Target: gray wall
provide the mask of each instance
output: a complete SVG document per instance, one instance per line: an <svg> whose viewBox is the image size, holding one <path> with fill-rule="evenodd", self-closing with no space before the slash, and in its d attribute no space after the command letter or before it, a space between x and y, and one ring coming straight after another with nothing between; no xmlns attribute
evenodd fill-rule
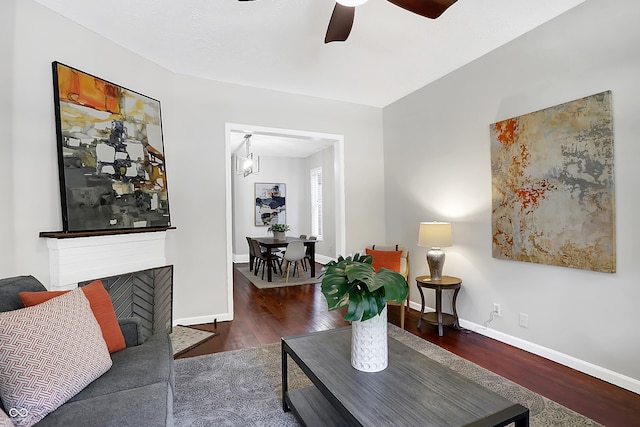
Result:
<svg viewBox="0 0 640 427"><path fill-rule="evenodd" d="M186 323L230 316L229 270L232 259L225 228L230 221L223 208L226 186L225 123L234 123L344 135L347 253L375 241L404 242L411 247L412 275L425 274L424 249L416 246L418 221L447 218L453 222L455 247L447 248L446 274L459 275L464 281L459 300L460 315L471 324L480 325L487 318L493 301L502 304L503 316L489 324L492 332L523 346L537 346L551 358L560 353L609 370L612 377L627 376L640 385L640 367L634 360L640 349L636 301L640 300L640 264L635 259L640 238L635 222L640 151L635 124L640 113L638 100L640 67L637 21L640 5L631 0L619 0L614 9L605 0L590 0L549 23L382 110L363 106L178 76L29 0L7 1L0 6L3 39L0 49L4 59L1 75L7 79L1 90L2 130L9 129L10 137L3 138L0 168L5 185L0 188L4 210L0 215L0 277L16 274L33 274L47 285L49 278L47 246L37 233L61 228L51 73L50 64L54 59L161 100L167 170L174 230L168 232L167 255L174 268L174 318ZM606 274L491 259L490 202L489 123L609 89L613 91L616 169L618 273ZM529 329L517 327L518 312L529 313Z"/></svg>
<svg viewBox="0 0 640 427"><path fill-rule="evenodd" d="M336 248L336 213L335 215L337 193L335 188L336 180L334 165L334 147L333 146L323 150L307 159L307 167L305 172L306 188L310 189L310 172L313 168L322 167L323 177L323 192L322 196L323 206L323 236L321 241L316 244L316 255L321 255L333 259L337 257ZM311 234L311 214L309 209L306 216L308 234ZM310 196L310 190L307 190L307 206L310 206L311 201Z"/></svg>
<svg viewBox="0 0 640 427"><path fill-rule="evenodd" d="M335 231L334 198L336 197L334 185L335 180L333 176L334 150L332 146L306 158L276 157L261 156L260 163L261 169L259 174L246 177L234 174L232 179L233 197L233 253L235 262L247 262L249 256L246 236L272 236L267 230L268 226L254 226L254 184L262 182L283 183L287 184L286 190L287 196L286 222L292 228L288 235L295 236L302 234L311 235L310 189L310 169L317 167L323 167L323 187L325 204L323 204L325 233L323 240L316 245L316 254L332 258L335 257L336 238Z"/></svg>
<svg viewBox="0 0 640 427"><path fill-rule="evenodd" d="M0 194L0 241L6 250L0 250L0 271L4 271L8 274L14 274L14 253L11 249L14 245L13 214L14 210L13 201L13 126L12 119L13 85L5 83L13 81L14 57L14 40L15 0L5 0L0 6L0 56L2 60L0 67L0 81L6 82L0 86Z"/></svg>
<svg viewBox="0 0 640 427"><path fill-rule="evenodd" d="M225 123L250 123L256 126L301 130L345 136L344 163L351 164L345 174L347 250L363 246L371 238L382 239L384 235L384 215L370 216L362 200L380 192L384 178L379 173L363 183L360 179L370 165L378 170L382 170L382 109L210 81L175 74L89 31L30 0L16 2L2 2L2 20L14 25L13 34L1 48L7 58L13 58L13 72L2 71L8 79L2 90L1 108L11 107L5 119L14 136L2 140L3 154L0 166L13 166L14 173L1 189L3 206L14 206L14 219L3 212L0 223L0 236L20 236L0 245L0 259L16 261L0 264L0 278L15 274L33 274L45 284L49 283L48 253L46 240L38 237L39 232L60 230L62 226L60 207L51 67L51 62L56 60L152 97L161 101L169 196L171 203L172 224L178 228L167 233L167 259L174 267L174 321L189 323L232 317L230 285L231 253L231 236L227 236L226 192L227 166ZM372 158L366 165L359 161L360 154L365 148ZM16 161L8 161L4 154L12 151Z"/></svg>
<svg viewBox="0 0 640 427"><path fill-rule="evenodd" d="M586 368L589 363L611 370L611 380L623 375L622 381L639 391L640 316L636 303L640 300L640 264L637 259L640 234L637 224L640 147L637 126L640 115L640 25L640 3L632 0L615 1L590 0L550 22L385 108L384 113L386 221L387 240L401 240L411 245L412 275L426 274L425 248L417 247L418 222L447 219L453 223L454 246L445 249L447 258L443 273L463 278L463 288L458 299L458 314L481 331L570 364L572 357L585 361L579 367ZM610 274L495 259L491 257L491 186L489 128L491 123L600 92L612 89L613 97L617 226L617 273ZM494 319L489 325L493 332L477 327L489 318L493 302L502 304L502 317ZM529 314L529 328L518 327L519 312Z"/></svg>
<svg viewBox="0 0 640 427"><path fill-rule="evenodd" d="M260 156L260 174L245 176L234 174L233 179L233 190L234 244L233 252L235 256L243 254L248 261L248 248L245 236L272 236L267 226L255 226L255 219L254 215L255 209L255 183L286 183L286 223L292 228L288 235L292 236L307 233L307 226L306 215L308 211L306 200L307 187L304 180L306 159L286 157L274 157Z"/></svg>

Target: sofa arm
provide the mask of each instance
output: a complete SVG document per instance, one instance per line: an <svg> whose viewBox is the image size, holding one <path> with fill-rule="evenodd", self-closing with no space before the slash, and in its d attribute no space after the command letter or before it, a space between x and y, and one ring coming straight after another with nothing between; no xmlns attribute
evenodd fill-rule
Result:
<svg viewBox="0 0 640 427"><path fill-rule="evenodd" d="M119 324L123 334L125 341L126 347L131 347L139 345L144 342L144 338L142 333L141 322L139 318L135 317L130 317L126 318L118 319Z"/></svg>

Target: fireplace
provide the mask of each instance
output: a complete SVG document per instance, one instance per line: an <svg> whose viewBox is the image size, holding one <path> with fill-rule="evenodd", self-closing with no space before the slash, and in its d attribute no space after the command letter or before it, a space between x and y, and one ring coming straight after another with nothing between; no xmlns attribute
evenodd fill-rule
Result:
<svg viewBox="0 0 640 427"><path fill-rule="evenodd" d="M156 332L170 332L172 325L172 306L173 266L167 264L165 254L166 231L68 238L60 237L47 237L47 245L49 249L50 290L62 290L71 289L87 284L96 279L101 279L111 297L118 318L137 316L142 320L142 329L144 338Z"/></svg>
<svg viewBox="0 0 640 427"><path fill-rule="evenodd" d="M154 333L163 332L170 333L172 329L172 303L173 265L122 274L100 279L111 297L117 318L136 317L141 318L142 334L145 339ZM89 284L92 280L88 280L79 284L80 287Z"/></svg>

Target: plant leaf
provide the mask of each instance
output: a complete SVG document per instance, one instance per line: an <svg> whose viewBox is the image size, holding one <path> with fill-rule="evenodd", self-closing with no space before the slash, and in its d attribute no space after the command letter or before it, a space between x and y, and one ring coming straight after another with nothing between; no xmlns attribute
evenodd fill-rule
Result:
<svg viewBox="0 0 640 427"><path fill-rule="evenodd" d="M374 291L382 285L375 287L374 278L376 274L374 268L370 264L358 262L348 265L345 269L346 276L349 282L361 282L366 286L369 291Z"/></svg>
<svg viewBox="0 0 640 427"><path fill-rule="evenodd" d="M362 294L354 287L349 294L349 307L344 319L348 321L359 320L361 319L364 311L364 303Z"/></svg>
<svg viewBox="0 0 640 427"><path fill-rule="evenodd" d="M345 307L349 300L349 296L348 293L350 286L345 276L338 274L330 274L328 270L322 281L321 290L325 296L329 311Z"/></svg>
<svg viewBox="0 0 640 427"><path fill-rule="evenodd" d="M380 289L372 293L367 293L364 299L365 301L363 305L364 307L362 318L362 321L368 320L380 314L386 304L386 302L383 289Z"/></svg>
<svg viewBox="0 0 640 427"><path fill-rule="evenodd" d="M408 294L408 285L403 276L396 272L388 269L382 268L376 273L371 264L373 258L370 254L362 255L357 253L352 256L343 257L339 256L337 261L331 261L325 265L321 289L327 301L329 311L349 306L344 318L348 321L361 320L368 320L381 312L388 301L402 302Z"/></svg>
<svg viewBox="0 0 640 427"><path fill-rule="evenodd" d="M384 268L381 268L376 275L374 280L378 286L384 286L384 295L387 301L392 301L398 303L400 303L405 300L408 294L408 285L404 277L395 271Z"/></svg>

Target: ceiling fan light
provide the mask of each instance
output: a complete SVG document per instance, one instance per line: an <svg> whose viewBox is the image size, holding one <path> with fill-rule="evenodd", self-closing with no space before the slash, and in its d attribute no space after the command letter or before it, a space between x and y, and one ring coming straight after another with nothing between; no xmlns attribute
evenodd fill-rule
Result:
<svg viewBox="0 0 640 427"><path fill-rule="evenodd" d="M336 0L337 2L338 3L344 6L351 7L359 6L359 5L363 4L369 0Z"/></svg>

